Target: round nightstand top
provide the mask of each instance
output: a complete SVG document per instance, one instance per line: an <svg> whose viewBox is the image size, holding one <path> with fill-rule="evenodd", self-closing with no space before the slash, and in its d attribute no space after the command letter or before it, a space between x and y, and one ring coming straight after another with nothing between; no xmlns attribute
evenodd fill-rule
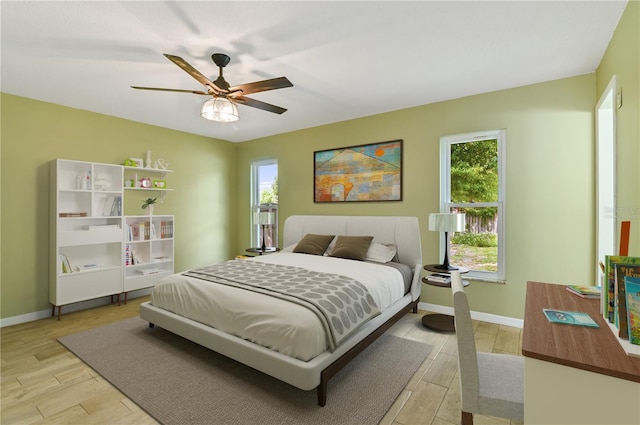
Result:
<svg viewBox="0 0 640 425"><path fill-rule="evenodd" d="M248 248L244 251L251 253L257 253L261 254L265 253L273 253L281 250L279 248L271 247L266 248L263 250L264 249L257 247L259 248Z"/></svg>

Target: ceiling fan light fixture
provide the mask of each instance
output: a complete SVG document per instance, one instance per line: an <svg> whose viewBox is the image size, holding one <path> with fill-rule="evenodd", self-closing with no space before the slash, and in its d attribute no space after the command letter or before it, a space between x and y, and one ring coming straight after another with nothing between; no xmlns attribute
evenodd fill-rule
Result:
<svg viewBox="0 0 640 425"><path fill-rule="evenodd" d="M201 116L208 120L219 122L234 122L239 120L239 116L237 108L235 104L226 98L222 97L214 97L204 102L201 111Z"/></svg>

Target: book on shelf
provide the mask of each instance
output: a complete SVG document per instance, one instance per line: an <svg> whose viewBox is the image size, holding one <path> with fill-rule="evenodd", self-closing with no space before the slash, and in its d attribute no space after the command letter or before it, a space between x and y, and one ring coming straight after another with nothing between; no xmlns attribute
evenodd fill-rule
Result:
<svg viewBox="0 0 640 425"><path fill-rule="evenodd" d="M618 329L620 338L624 339L628 339L628 329L627 322L625 288L624 278L628 276L632 277L636 276L640 276L640 257L618 256L605 256L605 280L607 283L607 290L605 293L607 299L603 306L606 307L606 318Z"/></svg>
<svg viewBox="0 0 640 425"><path fill-rule="evenodd" d="M131 260L131 246L130 244L126 244L125 247L125 259L124 257L125 266L129 266L132 265Z"/></svg>
<svg viewBox="0 0 640 425"><path fill-rule="evenodd" d="M629 342L636 345L640 345L640 277L625 277L625 288L626 302L627 324L628 328L627 330Z"/></svg>
<svg viewBox="0 0 640 425"><path fill-rule="evenodd" d="M573 294L574 294L583 298L594 299L599 299L601 295L601 288L596 286L574 285L567 285L566 290Z"/></svg>
<svg viewBox="0 0 640 425"><path fill-rule="evenodd" d="M141 264L141 261L139 257L136 253L135 250L131 249L130 252L130 265L136 265Z"/></svg>
<svg viewBox="0 0 640 425"><path fill-rule="evenodd" d="M160 226L160 237L161 239L172 238L173 236L173 221L161 221Z"/></svg>
<svg viewBox="0 0 640 425"><path fill-rule="evenodd" d="M131 232L130 230L131 235L130 240L135 241L141 241L145 240L145 236L147 233L146 227L147 229L146 223L142 222L138 222L140 223L135 223L130 225Z"/></svg>
<svg viewBox="0 0 640 425"><path fill-rule="evenodd" d="M143 275L143 276L161 273L165 271L162 269L139 269L141 270L137 270L137 272Z"/></svg>
<svg viewBox="0 0 640 425"><path fill-rule="evenodd" d="M60 212L59 215L59 217L63 218L76 217L87 217L89 213L85 212Z"/></svg>
<svg viewBox="0 0 640 425"><path fill-rule="evenodd" d="M432 282L441 283L447 284L451 282L451 277L449 276L451 275L434 273L427 276L427 280Z"/></svg>
<svg viewBox="0 0 640 425"><path fill-rule="evenodd" d="M116 224L105 224L101 225L91 225L86 228L90 231L111 230L115 230L120 229L120 225Z"/></svg>
<svg viewBox="0 0 640 425"><path fill-rule="evenodd" d="M625 257L623 258L638 260L637 264L633 264L619 263L615 264L616 294L616 313L617 325L619 332L619 337L623 339L629 339L627 307L628 300L626 296L626 288L625 279L628 277L640 277L640 258L634 257Z"/></svg>
<svg viewBox="0 0 640 425"><path fill-rule="evenodd" d="M59 254L58 257L58 261L59 267L58 272L61 273L65 274L69 273L73 273L73 269L69 261L68 257L64 254Z"/></svg>
<svg viewBox="0 0 640 425"><path fill-rule="evenodd" d="M566 324L571 325L599 328L599 325L590 317L588 313L582 312L569 311L550 309L543 309L543 312L548 320L552 323Z"/></svg>
<svg viewBox="0 0 640 425"><path fill-rule="evenodd" d="M121 196L115 196L114 198L113 196L109 214L105 214L105 215L114 216L120 216L122 211L122 203Z"/></svg>
<svg viewBox="0 0 640 425"><path fill-rule="evenodd" d="M104 199L104 204L102 214L104 216L110 216L111 214L113 204L115 197L116 196L106 196Z"/></svg>
<svg viewBox="0 0 640 425"><path fill-rule="evenodd" d="M79 266L80 271L85 271L99 269L103 267L97 264L86 264L84 265Z"/></svg>

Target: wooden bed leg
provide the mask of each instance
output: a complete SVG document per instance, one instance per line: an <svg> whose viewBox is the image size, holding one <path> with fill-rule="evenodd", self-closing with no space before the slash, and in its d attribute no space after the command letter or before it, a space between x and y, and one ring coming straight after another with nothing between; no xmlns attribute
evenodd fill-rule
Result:
<svg viewBox="0 0 640 425"><path fill-rule="evenodd" d="M317 391L318 405L322 407L326 406L328 380L323 377L321 377L321 382L319 386L317 387Z"/></svg>
<svg viewBox="0 0 640 425"><path fill-rule="evenodd" d="M461 424L464 425L473 425L473 414L471 413L462 411L461 414Z"/></svg>

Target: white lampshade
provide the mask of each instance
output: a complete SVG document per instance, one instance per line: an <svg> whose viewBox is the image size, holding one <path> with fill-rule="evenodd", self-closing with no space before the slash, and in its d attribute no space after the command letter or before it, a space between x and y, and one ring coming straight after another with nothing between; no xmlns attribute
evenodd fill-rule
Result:
<svg viewBox="0 0 640 425"><path fill-rule="evenodd" d="M239 120L239 114L236 105L224 97L215 97L208 100L203 104L201 111L201 116L206 119L218 122L234 122Z"/></svg>
<svg viewBox="0 0 640 425"><path fill-rule="evenodd" d="M454 232L464 231L466 225L465 218L465 214L445 213L433 213L429 215L429 231Z"/></svg>
<svg viewBox="0 0 640 425"><path fill-rule="evenodd" d="M260 212L256 212L254 216L254 221L256 224L263 225L269 225L274 224L274 215L276 215L272 212L262 211Z"/></svg>

